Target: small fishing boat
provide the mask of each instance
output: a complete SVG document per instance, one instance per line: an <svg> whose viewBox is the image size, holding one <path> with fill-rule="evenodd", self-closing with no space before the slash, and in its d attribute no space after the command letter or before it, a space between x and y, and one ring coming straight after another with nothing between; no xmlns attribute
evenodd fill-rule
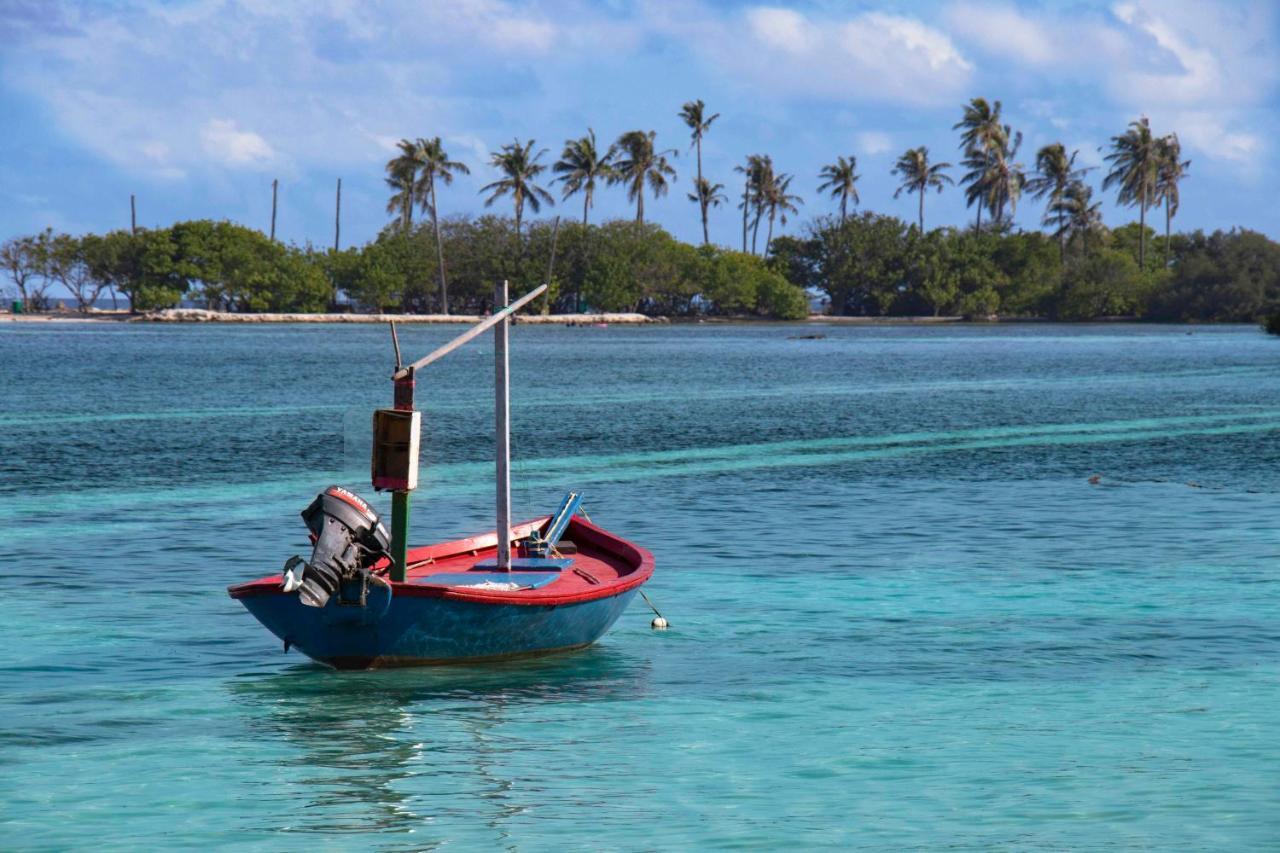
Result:
<svg viewBox="0 0 1280 853"><path fill-rule="evenodd" d="M395 407L374 412L373 486L392 493L391 533L367 501L347 489L330 485L301 513L314 542L311 558L290 557L281 573L229 587L228 592L284 643L285 651L295 647L313 659L342 670L487 661L580 648L595 642L611 627L652 574L654 563L651 553L593 524L581 510L582 494L570 491L555 513L514 525L510 521L509 407L507 335L512 314L547 289L544 285L508 305L505 282L495 293L495 304L507 306L411 366L402 366L394 324L391 329L397 364L393 374ZM420 413L412 408L417 372L490 328L495 328L495 388L497 525L494 531L460 540L415 548L408 548L409 494L417 487ZM659 614L652 627L667 626Z"/></svg>

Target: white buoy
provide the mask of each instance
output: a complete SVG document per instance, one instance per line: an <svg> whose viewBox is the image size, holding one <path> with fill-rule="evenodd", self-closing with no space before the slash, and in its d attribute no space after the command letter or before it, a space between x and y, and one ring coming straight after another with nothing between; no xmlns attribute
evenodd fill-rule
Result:
<svg viewBox="0 0 1280 853"><path fill-rule="evenodd" d="M651 623L651 627L655 630L666 630L669 626L668 622L663 616L656 616Z"/></svg>

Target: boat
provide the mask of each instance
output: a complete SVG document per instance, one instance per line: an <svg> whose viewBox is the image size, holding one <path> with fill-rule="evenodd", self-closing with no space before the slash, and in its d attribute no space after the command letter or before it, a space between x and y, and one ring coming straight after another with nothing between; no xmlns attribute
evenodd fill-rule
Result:
<svg viewBox="0 0 1280 853"><path fill-rule="evenodd" d="M365 499L341 486L328 486L301 513L314 545L310 558L291 557L279 573L229 587L229 593L289 649L295 648L314 660L340 670L483 662L583 648L597 641L617 620L654 572L654 558L648 551L594 524L582 510L582 493L570 490L554 513L516 524L510 522L508 331L512 315L547 289L545 284L508 305L505 281L495 292L495 305L506 306L412 365L402 365L394 324L391 329L396 359L393 408L374 411L373 487L392 492L391 531ZM412 407L417 378L423 368L491 328L495 329L496 529L451 542L408 548L409 495L417 488L421 413ZM665 629L666 622L658 613L651 626Z"/></svg>

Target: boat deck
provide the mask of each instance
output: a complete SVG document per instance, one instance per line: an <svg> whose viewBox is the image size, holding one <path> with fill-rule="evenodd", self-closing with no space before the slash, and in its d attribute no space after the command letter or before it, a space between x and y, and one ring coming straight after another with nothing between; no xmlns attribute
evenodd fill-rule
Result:
<svg viewBox="0 0 1280 853"><path fill-rule="evenodd" d="M496 603L559 604L616 594L644 582L652 571L652 558L646 553L577 517L572 518L564 538L575 544L577 552L563 555L559 560L512 562L527 565L504 573L493 568L498 541L493 533L460 541L409 549L406 583L393 585L396 595L421 595ZM513 527L513 538L526 537L530 531L544 527L549 518L543 517Z"/></svg>
<svg viewBox="0 0 1280 853"><path fill-rule="evenodd" d="M653 572L653 555L599 528L578 516L573 516L563 538L576 545L576 553L563 554L561 559L546 562L568 564L560 566L544 565L501 572L492 567L497 548L496 532L444 543L408 549L406 581L390 583L396 597L440 598L481 603L555 606L617 595L644 584ZM282 593L279 574L231 588L232 597ZM512 539L517 540L545 527L549 516L512 526ZM374 573L385 578L389 565L385 559L373 567Z"/></svg>

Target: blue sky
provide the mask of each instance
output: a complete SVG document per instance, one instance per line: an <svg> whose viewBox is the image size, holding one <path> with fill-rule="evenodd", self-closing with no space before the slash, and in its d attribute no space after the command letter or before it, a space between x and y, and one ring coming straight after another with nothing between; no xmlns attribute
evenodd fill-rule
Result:
<svg viewBox="0 0 1280 853"><path fill-rule="evenodd" d="M1175 228L1249 227L1279 238L1280 20L1277 3L1123 0L1119 2L1015 3L974 0L780 3L461 0L191 0L187 2L0 0L0 239L50 226L75 233L128 226L130 193L137 193L140 225L162 225L184 218L226 218L266 230L269 224L271 180L280 179L279 237L293 242L332 242L334 180L343 178L343 243L367 241L386 221L382 169L400 136L437 136L473 170L441 197L442 213L481 213L479 187L493 179L487 154L515 137L535 139L553 161L566 139L593 127L603 140L633 128L656 129L660 146L679 148L679 178L669 197L645 203L648 216L687 240L699 237L697 206L686 200L694 167L686 129L675 114L685 100L700 98L721 115L705 141L704 169L713 180L736 184L732 169L747 153L769 153L805 199L800 221L835 208L816 192L818 169L841 154L858 156L862 207L912 218L915 199L893 199L892 161L905 148L925 144L938 159L959 160L954 123L968 97L1001 99L1007 120L1026 135L1021 161L1030 164L1039 145L1062 140L1090 165L1102 162L1098 148L1138 115L1148 115L1157 133L1177 132L1192 163ZM950 189L926 199L927 225L959 224L970 220L959 191ZM740 232L735 210L713 210L712 239L732 245ZM632 214L620 188L603 191L594 218ZM1015 216L1022 227L1036 227L1041 205L1024 199ZM1104 218L1112 226L1137 217L1108 200ZM581 206L572 199L556 210L577 217Z"/></svg>

